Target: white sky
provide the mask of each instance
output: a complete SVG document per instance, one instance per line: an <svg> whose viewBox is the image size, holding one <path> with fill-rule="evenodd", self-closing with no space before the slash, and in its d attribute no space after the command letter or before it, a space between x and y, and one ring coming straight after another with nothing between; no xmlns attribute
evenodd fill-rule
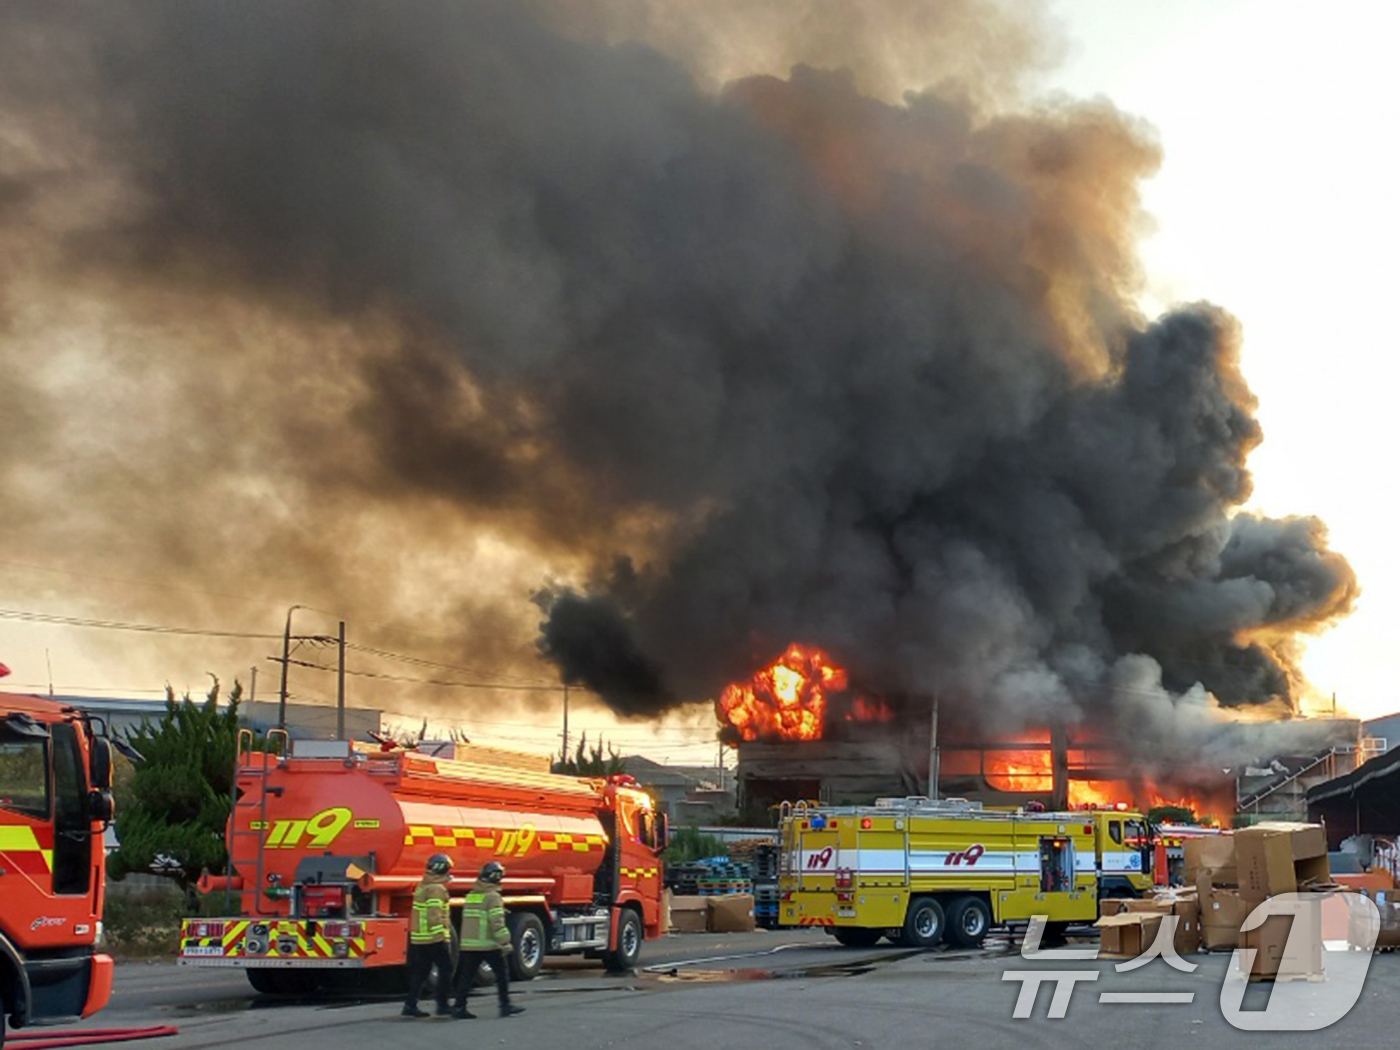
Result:
<svg viewBox="0 0 1400 1050"><path fill-rule="evenodd" d="M1266 441L1249 462L1257 481L1253 506L1270 514L1316 514L1330 525L1333 545L1352 561L1365 592L1353 617L1310 645L1305 667L1318 690L1364 718L1400 709L1400 691L1394 683L1395 630L1400 624L1400 559L1394 555L1392 466L1397 340L1388 305L1400 281L1395 252L1400 233L1395 192L1400 104L1400 7L1377 2L1304 3L1257 0L1053 0L1071 41L1070 56L1050 83L1074 96L1101 96L1157 127L1165 155L1160 174L1145 186L1144 199L1158 229L1141 247L1151 286L1150 313L1174 302L1210 299L1240 317L1245 333L1243 369L1257 397Z"/></svg>

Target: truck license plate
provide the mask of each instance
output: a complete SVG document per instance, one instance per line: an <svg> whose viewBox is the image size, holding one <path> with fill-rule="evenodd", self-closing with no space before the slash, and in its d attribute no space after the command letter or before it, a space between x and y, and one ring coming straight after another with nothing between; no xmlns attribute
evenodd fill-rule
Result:
<svg viewBox="0 0 1400 1050"><path fill-rule="evenodd" d="M224 947L216 945L214 946L204 946L188 947L183 950L183 954L187 956L224 956Z"/></svg>

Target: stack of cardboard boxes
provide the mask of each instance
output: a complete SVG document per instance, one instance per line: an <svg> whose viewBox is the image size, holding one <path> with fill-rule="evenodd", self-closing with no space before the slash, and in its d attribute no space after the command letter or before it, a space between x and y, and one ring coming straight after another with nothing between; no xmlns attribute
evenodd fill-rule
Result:
<svg viewBox="0 0 1400 1050"><path fill-rule="evenodd" d="M1206 951L1229 951L1238 946L1239 930L1249 911L1239 890L1239 879L1234 847L1234 835L1221 835L1186 840L1183 845L1186 881L1197 889L1201 920L1201 944Z"/></svg>
<svg viewBox="0 0 1400 1050"><path fill-rule="evenodd" d="M1134 958L1154 944L1164 917L1174 915L1177 919L1173 944L1177 955L1193 954L1200 949L1201 926L1196 892L1193 888L1176 891L1163 891L1149 899L1109 899L1102 902L1100 919L1097 924L1101 934L1101 957Z"/></svg>
<svg viewBox="0 0 1400 1050"><path fill-rule="evenodd" d="M668 890L663 896L663 923L671 932L686 933L711 932L752 932L756 927L754 909L754 895L746 893L709 896L689 895L672 895Z"/></svg>
<svg viewBox="0 0 1400 1050"><path fill-rule="evenodd" d="M1281 823L1263 823L1236 832L1234 838L1241 893L1249 910L1277 894L1340 888L1331 882L1325 832L1320 825ZM1286 914L1271 915L1261 926L1240 934L1240 947L1256 949L1250 974L1251 979L1309 977L1322 975L1322 932L1320 901L1312 900L1286 906Z"/></svg>
<svg viewBox="0 0 1400 1050"><path fill-rule="evenodd" d="M1268 898L1297 891L1336 889L1330 880L1325 832L1318 824L1264 823L1229 834L1189 839L1184 844L1187 888L1159 892L1150 900L1104 901L1100 920L1102 955L1131 958L1152 945L1164 915L1178 916L1175 949L1182 956L1198 950L1228 951L1238 947L1255 949L1250 974L1252 980L1315 976L1322 972L1321 909L1316 901L1290 905L1284 914L1271 916L1257 929L1241 932L1241 927L1254 908Z"/></svg>

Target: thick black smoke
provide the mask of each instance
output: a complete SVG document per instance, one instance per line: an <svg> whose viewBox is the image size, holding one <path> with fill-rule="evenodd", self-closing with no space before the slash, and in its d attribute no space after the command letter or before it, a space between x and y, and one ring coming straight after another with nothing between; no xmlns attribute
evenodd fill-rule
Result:
<svg viewBox="0 0 1400 1050"><path fill-rule="evenodd" d="M618 37L684 5L605 3L144 2L95 5L11 3L0 11L0 110L21 157L0 170L0 236L13 245L38 227L52 233L52 273L131 295L169 294L172 311L215 300L292 319L348 318L363 329L333 356L300 342L276 352L310 394L346 406L332 418L261 417L263 454L314 495L441 507L540 553L543 652L575 683L632 717L707 698L797 640L822 646L878 691L958 697L984 722L1010 725L1133 710L1195 710L1177 695L1199 682L1230 706L1292 699L1291 638L1348 612L1356 581L1317 523L1234 515L1251 491L1245 457L1260 440L1230 318L1201 304L1145 324L1135 311L1137 183L1158 161L1150 133L1103 103L1005 106L1035 32L977 4L891 3L886 27L862 5L820 7L832 24L813 53L794 35L778 51L822 63L709 86L694 54ZM894 102L872 69L881 31L898 40L906 18L939 43L920 90ZM346 568L330 547L268 540L290 564L318 563L327 581ZM213 360L205 349L173 344L156 371L195 376ZM250 408L282 402L283 385L247 382L228 396ZM783 6L722 3L713 10L740 34L745 9L770 15ZM649 40L696 39L667 22ZM977 41L1017 41L985 55Z"/></svg>

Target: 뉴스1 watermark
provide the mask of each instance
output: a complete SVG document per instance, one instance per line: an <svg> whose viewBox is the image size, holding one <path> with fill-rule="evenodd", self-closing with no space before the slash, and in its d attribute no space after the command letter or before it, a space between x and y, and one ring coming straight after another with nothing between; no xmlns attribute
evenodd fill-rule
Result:
<svg viewBox="0 0 1400 1050"><path fill-rule="evenodd" d="M1241 927L1251 945L1234 949L1220 992L1219 1004L1225 1020L1237 1029L1256 1031L1310 1031L1322 1029L1345 1016L1359 999L1380 929L1380 914L1375 902L1359 893L1336 894L1349 907L1348 951L1324 951L1320 919L1322 901L1333 894L1314 892L1277 894L1254 908ZM1045 1017L1064 1019L1077 984L1097 982L1103 970L1063 968L1003 971L1002 980L1022 982L1012 1015L1016 1019L1030 1019L1041 984L1054 985ZM1159 957L1175 969L1193 973L1199 965L1184 959L1174 949L1179 916L1163 915L1155 939L1139 956L1115 964L1114 972L1130 972ZM1081 962L1098 958L1097 948L1043 949L1039 946L1047 917L1033 917L1020 950L1024 959L1045 962ZM1195 1001L1196 992L1122 992L1102 990L1097 996L1100 1004L1189 1004ZM1260 952L1259 971L1279 982L1263 1010L1241 1010L1244 994ZM1306 984L1287 983L1292 978L1306 978Z"/></svg>

